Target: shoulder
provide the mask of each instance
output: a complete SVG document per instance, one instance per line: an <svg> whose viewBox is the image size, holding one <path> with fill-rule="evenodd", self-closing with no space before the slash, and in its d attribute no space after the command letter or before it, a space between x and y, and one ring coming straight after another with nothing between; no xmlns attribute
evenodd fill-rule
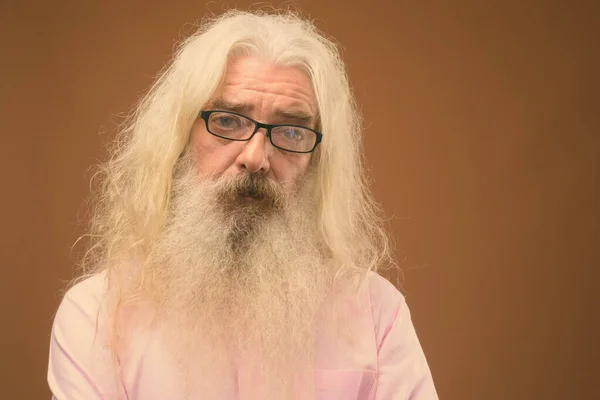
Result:
<svg viewBox="0 0 600 400"><path fill-rule="evenodd" d="M73 308L77 308L81 312L99 311L98 310L105 296L107 288L106 274L102 273L98 273L88 277L80 281L68 289L64 296L58 309L58 313L74 311Z"/></svg>
<svg viewBox="0 0 600 400"><path fill-rule="evenodd" d="M369 290L372 314L376 337L378 364L378 379L377 390L378 398L403 398L438 399L427 361L412 321L410 312L404 297L397 288L384 278L376 274L372 274L369 279Z"/></svg>
<svg viewBox="0 0 600 400"><path fill-rule="evenodd" d="M107 286L107 275L104 273L98 273L81 280L70 288L65 295L65 298L86 302L95 302L101 300L106 292Z"/></svg>
<svg viewBox="0 0 600 400"><path fill-rule="evenodd" d="M102 319L102 310L107 287L105 273L99 273L85 279L72 286L65 294L57 310L54 320L54 326L55 334L60 333L67 335L71 332L79 331L79 333L87 327L92 327L97 328Z"/></svg>
<svg viewBox="0 0 600 400"><path fill-rule="evenodd" d="M410 313L404 295L387 279L375 272L370 272L367 281L370 305L377 341L380 344L395 323L406 321L410 321Z"/></svg>
<svg viewBox="0 0 600 400"><path fill-rule="evenodd" d="M406 304L405 299L402 293L387 279L375 272L370 272L367 279L368 291L372 309L374 312L383 313L397 313L398 310Z"/></svg>
<svg viewBox="0 0 600 400"><path fill-rule="evenodd" d="M119 388L116 384L113 356L110 350L110 332L108 328L107 308L105 299L107 290L106 274L101 273L87 278L74 285L67 291L58 308L52 328L49 354L48 383L54 396L61 399L72 398L74 393L78 393L80 398L93 399L116 398Z"/></svg>
<svg viewBox="0 0 600 400"><path fill-rule="evenodd" d="M381 275L375 272L368 272L368 280L369 290L372 297L379 300L390 299L400 300L404 298L398 289L387 279Z"/></svg>

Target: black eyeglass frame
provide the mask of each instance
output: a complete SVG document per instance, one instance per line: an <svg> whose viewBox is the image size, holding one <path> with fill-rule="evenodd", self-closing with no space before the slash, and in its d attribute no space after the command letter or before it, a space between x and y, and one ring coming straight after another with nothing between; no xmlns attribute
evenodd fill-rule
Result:
<svg viewBox="0 0 600 400"><path fill-rule="evenodd" d="M275 147L281 150L294 153L304 154L313 152L321 141L323 134L313 129L304 126L289 124L265 124L254 120L242 114L225 110L208 110L200 112L200 116L205 122L206 128L209 133L215 136L225 139L235 141L250 141L260 128L264 128L266 131L266 137L268 137L271 144ZM255 124L255 129L249 137L244 139L235 139L219 135L211 131L209 127L209 116L214 113L226 113L236 115L250 121ZM313 148L307 151L296 151L283 148L275 144L272 139L271 130L278 127L291 127L300 128L311 131L317 136Z"/></svg>

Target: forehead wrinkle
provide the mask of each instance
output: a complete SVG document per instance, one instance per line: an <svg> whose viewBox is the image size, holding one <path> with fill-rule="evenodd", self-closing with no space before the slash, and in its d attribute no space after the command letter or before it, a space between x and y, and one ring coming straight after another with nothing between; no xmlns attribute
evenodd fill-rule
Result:
<svg viewBox="0 0 600 400"><path fill-rule="evenodd" d="M318 119L318 111L312 83L308 74L301 69L270 64L266 65L259 60L244 57L236 60L231 60L222 82L213 99L207 103L222 106L217 108L222 108L252 117L267 119L281 120L292 119L298 122L314 124Z"/></svg>
<svg viewBox="0 0 600 400"><path fill-rule="evenodd" d="M267 94L272 94L295 98L301 97L309 104L314 101L314 92L309 78L303 73L298 71L307 82L300 82L301 79L287 74L280 74L276 73L272 74L263 73L257 74L247 72L243 70L233 70L226 77L221 87L222 91L226 91L228 87L233 86L240 89L256 91Z"/></svg>
<svg viewBox="0 0 600 400"><path fill-rule="evenodd" d="M305 89L305 85L298 82L305 79L309 84L309 91L312 92L312 84L308 75L300 70L296 70L292 69L291 74L287 73L281 73L265 70L256 71L255 69L249 71L239 67L232 67L226 74L223 85L240 83L245 84L250 84L251 87L253 83L275 85L279 86L281 83L290 84L301 89Z"/></svg>
<svg viewBox="0 0 600 400"><path fill-rule="evenodd" d="M218 98L208 102L206 107L213 109L232 111L240 113L247 113L252 112L255 108L253 104L241 102L231 101L222 98Z"/></svg>
<svg viewBox="0 0 600 400"><path fill-rule="evenodd" d="M312 104L305 99L300 99L296 97L283 94L276 94L277 97L273 103L272 110L268 113L277 117L294 118L308 123L312 123L317 119ZM208 102L208 107L227 110L242 113L252 113L255 109L260 108L264 100L260 97L265 95L264 90L244 89L245 92L255 92L259 96L240 96L240 93L237 89L235 94L229 97L230 94L224 91L215 99ZM291 101L287 104L282 104L281 97ZM265 93L268 95L274 95L271 93Z"/></svg>
<svg viewBox="0 0 600 400"><path fill-rule="evenodd" d="M308 90L302 85L292 82L291 85L281 81L266 83L258 79L253 79L249 82L248 79L240 79L239 82L224 82L221 88L220 92L226 92L229 90L246 90L256 92L263 94L283 96L298 99L302 99L308 103L312 103L314 96L312 89Z"/></svg>

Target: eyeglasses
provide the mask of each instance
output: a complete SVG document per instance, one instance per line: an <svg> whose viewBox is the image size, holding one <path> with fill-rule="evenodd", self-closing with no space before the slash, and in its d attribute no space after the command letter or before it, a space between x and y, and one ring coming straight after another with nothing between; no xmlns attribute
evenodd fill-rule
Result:
<svg viewBox="0 0 600 400"><path fill-rule="evenodd" d="M297 153L311 153L321 141L323 137L321 133L309 128L295 125L278 125L264 124L251 119L243 115L233 112L217 110L211 110L209 111L201 111L200 117L205 120L208 132L218 137L235 141L249 141L256 133L259 129L264 128L267 136L273 146L285 151Z"/></svg>

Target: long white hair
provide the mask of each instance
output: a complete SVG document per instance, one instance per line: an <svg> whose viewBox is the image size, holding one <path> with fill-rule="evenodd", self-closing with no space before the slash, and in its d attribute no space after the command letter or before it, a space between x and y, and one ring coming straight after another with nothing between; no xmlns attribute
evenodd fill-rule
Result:
<svg viewBox="0 0 600 400"><path fill-rule="evenodd" d="M111 159L100 167L97 190L94 194L88 247L83 262L84 276L106 270L112 275L129 259L143 259L151 244L164 227L171 197L174 167L187 146L192 125L201 109L221 83L229 56L241 54L265 57L278 65L295 66L306 72L312 81L319 113L319 126L324 138L312 157L312 166L316 172L317 188L316 204L321 238L334 264L339 266L339 272L368 272L394 263L379 210L368 189L362 159L361 121L349 84L345 68L335 44L318 31L314 24L292 12L252 12L230 11L204 21L196 32L180 43L172 61L141 100L122 128L111 150Z"/></svg>

